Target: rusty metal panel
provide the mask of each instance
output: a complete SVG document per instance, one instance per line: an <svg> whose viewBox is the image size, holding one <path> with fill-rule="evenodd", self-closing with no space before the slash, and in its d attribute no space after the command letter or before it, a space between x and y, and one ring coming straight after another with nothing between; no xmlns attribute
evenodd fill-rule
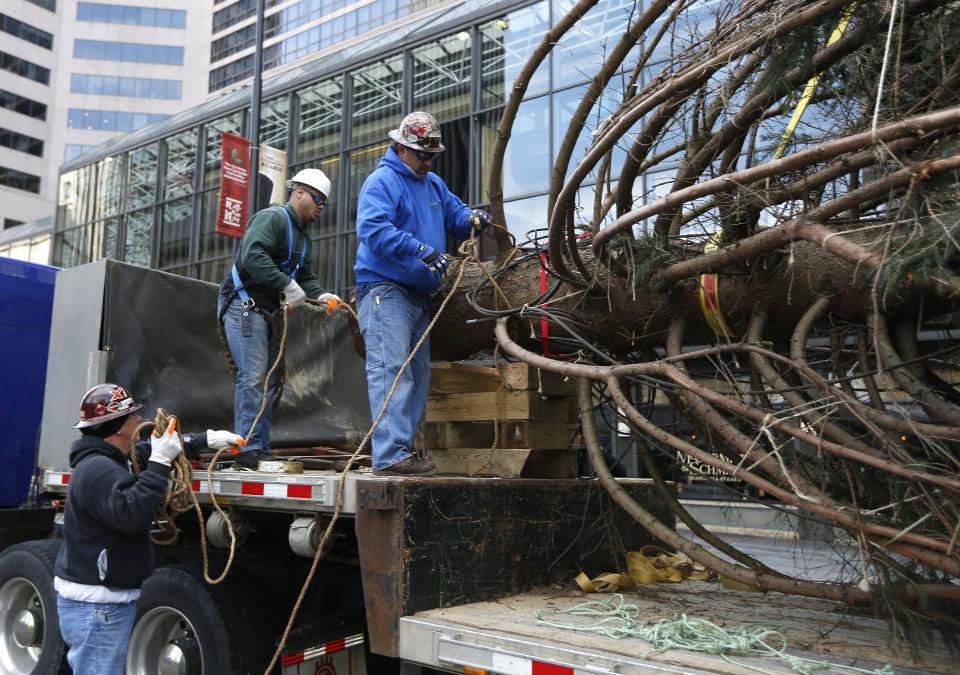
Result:
<svg viewBox="0 0 960 675"><path fill-rule="evenodd" d="M355 527L360 558L366 617L371 652L396 657L398 650L398 625L400 606L401 537L402 533L401 522L394 508L383 508L387 503L386 494L398 492L390 486L391 481L379 480L359 480L357 484L357 508Z"/></svg>

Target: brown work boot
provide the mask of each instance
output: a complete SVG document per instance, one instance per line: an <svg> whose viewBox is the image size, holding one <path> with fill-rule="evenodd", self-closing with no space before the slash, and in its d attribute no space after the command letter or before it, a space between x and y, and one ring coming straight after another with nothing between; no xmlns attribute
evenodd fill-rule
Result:
<svg viewBox="0 0 960 675"><path fill-rule="evenodd" d="M372 472L376 475L395 476L421 477L432 476L437 472L437 468L432 462L413 456L402 461L392 465L384 469L376 469Z"/></svg>

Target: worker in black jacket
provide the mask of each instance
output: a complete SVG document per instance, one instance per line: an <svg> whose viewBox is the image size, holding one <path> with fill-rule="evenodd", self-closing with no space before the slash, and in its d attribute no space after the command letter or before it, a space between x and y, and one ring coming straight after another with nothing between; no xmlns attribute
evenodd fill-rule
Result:
<svg viewBox="0 0 960 675"><path fill-rule="evenodd" d="M69 647L67 659L75 675L123 675L125 668L126 648L135 618L135 604L142 583L155 567L150 531L154 512L164 501L172 463L182 450L174 418L161 437L151 437L150 442L137 443L136 430L143 420L137 412L141 407L123 387L113 384L100 384L89 390L82 399L80 420L75 426L84 435L73 444L70 454L71 478L68 489L64 525L64 541L55 563L55 584L62 637ZM208 447L219 449L243 440L231 432L210 430L206 433L183 437L192 452ZM130 453L137 452L142 470L137 476L131 472Z"/></svg>

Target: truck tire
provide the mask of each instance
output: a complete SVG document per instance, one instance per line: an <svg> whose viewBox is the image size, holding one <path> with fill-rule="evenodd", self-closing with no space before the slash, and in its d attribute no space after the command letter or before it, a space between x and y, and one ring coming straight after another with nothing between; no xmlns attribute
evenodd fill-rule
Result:
<svg viewBox="0 0 960 675"><path fill-rule="evenodd" d="M55 561L62 540L39 540L25 542L5 549L0 557L0 670L4 675L58 675L70 672L66 664L66 646L61 637L57 611L57 602L53 582Z"/></svg>
<svg viewBox="0 0 960 675"><path fill-rule="evenodd" d="M184 566L158 568L143 584L137 606L137 617L129 642L126 665L126 675L155 675L159 673L176 673L186 675L240 675L259 666L262 674L263 664L248 663L250 650L248 632L256 627L249 624L249 617L239 615L234 611L231 599L217 587L211 587Z"/></svg>

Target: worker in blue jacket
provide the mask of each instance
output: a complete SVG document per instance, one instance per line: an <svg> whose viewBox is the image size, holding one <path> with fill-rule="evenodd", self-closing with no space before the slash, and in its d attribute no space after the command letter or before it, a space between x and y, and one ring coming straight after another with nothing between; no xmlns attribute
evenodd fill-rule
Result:
<svg viewBox="0 0 960 675"><path fill-rule="evenodd" d="M450 192L442 179L430 171L436 155L444 150L438 121L427 112L413 112L404 117L397 129L388 132L392 142L374 172L365 180L359 195L357 221L358 250L355 264L358 317L366 348L366 370L371 413L375 420L399 371L430 323L431 296L438 290L450 266L446 251L447 234L459 241L470 237L473 226L480 232L491 223L487 212L472 209ZM428 476L437 472L434 464L415 455L414 439L426 405L429 382L429 343L427 339L404 374L372 439L372 462L375 474Z"/></svg>

